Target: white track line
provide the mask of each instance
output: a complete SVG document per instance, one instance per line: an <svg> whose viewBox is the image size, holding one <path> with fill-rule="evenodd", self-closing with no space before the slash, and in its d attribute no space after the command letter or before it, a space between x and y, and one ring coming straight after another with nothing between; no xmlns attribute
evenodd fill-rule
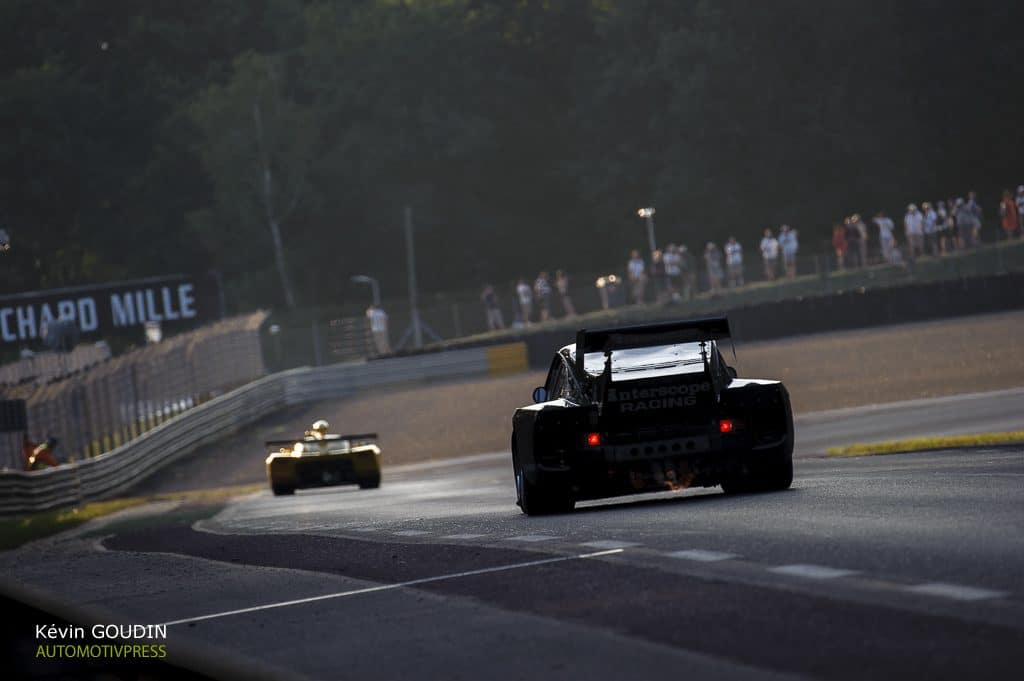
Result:
<svg viewBox="0 0 1024 681"><path fill-rule="evenodd" d="M668 553L667 556L674 558L702 562L714 562L732 559L739 555L728 553L695 549L693 550L685 550Z"/></svg>
<svg viewBox="0 0 1024 681"><path fill-rule="evenodd" d="M381 585L305 598L261 605L164 622L161 626L168 626L214 619L253 612L309 603L326 600L390 590L471 576L487 574L575 560L589 559L621 553L624 549L614 549L604 551L551 558L467 571L406 581L399 583Z"/></svg>
<svg viewBox="0 0 1024 681"><path fill-rule="evenodd" d="M813 579L830 579L855 574L857 571L810 564L790 564L769 568L769 571L790 576Z"/></svg>
<svg viewBox="0 0 1024 681"><path fill-rule="evenodd" d="M550 535L519 535L505 538L505 541L525 542L526 543L547 541L557 539L561 537Z"/></svg>
<svg viewBox="0 0 1024 681"><path fill-rule="evenodd" d="M464 533L466 534L455 534L443 536L442 535L441 539L457 540L470 540L483 538L487 536L486 534Z"/></svg>
<svg viewBox="0 0 1024 681"><path fill-rule="evenodd" d="M580 543L581 546L598 549L611 549L616 548L621 549L639 546L639 544L635 542L631 542L614 540L598 540L594 541Z"/></svg>
<svg viewBox="0 0 1024 681"><path fill-rule="evenodd" d="M427 535L429 532L421 530L406 530L396 531L392 533L393 535L407 537Z"/></svg>
<svg viewBox="0 0 1024 681"><path fill-rule="evenodd" d="M965 601L975 601L1002 597L1007 596L1007 592L997 591L974 587L938 582L920 584L907 588L908 591L919 594L936 596Z"/></svg>

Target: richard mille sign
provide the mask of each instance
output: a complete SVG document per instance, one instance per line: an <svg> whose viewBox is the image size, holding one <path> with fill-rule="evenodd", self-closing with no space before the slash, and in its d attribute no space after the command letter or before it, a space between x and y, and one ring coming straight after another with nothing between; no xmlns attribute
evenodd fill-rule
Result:
<svg viewBox="0 0 1024 681"><path fill-rule="evenodd" d="M4 343L23 343L43 337L47 324L59 320L73 320L83 334L102 335L121 332L130 327L142 327L148 322L159 322L166 332L214 320L219 317L219 289L213 277L201 276L176 276L116 282L100 285L38 291L0 296L0 340Z"/></svg>

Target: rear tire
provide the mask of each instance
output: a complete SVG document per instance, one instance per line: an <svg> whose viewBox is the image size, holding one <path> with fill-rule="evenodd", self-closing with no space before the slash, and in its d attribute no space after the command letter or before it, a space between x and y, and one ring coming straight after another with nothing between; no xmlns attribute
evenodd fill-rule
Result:
<svg viewBox="0 0 1024 681"><path fill-rule="evenodd" d="M379 488L381 482L381 478L379 474L378 475L360 480L358 484L360 489L374 489Z"/></svg>
<svg viewBox="0 0 1024 681"><path fill-rule="evenodd" d="M575 502L566 487L551 485L540 485L529 481L521 469L516 469L517 503L525 515L547 515L573 512Z"/></svg>
<svg viewBox="0 0 1024 681"><path fill-rule="evenodd" d="M271 489L274 495L277 496L293 495L296 490L292 487L283 486L277 485L272 485Z"/></svg>

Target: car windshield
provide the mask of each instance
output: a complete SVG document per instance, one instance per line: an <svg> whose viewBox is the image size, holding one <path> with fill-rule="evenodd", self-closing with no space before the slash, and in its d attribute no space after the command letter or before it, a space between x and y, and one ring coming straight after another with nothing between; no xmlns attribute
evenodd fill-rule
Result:
<svg viewBox="0 0 1024 681"><path fill-rule="evenodd" d="M630 380L648 377L652 374L678 374L696 372L703 370L703 362L700 352L700 344L695 342L639 348L632 348L612 351L612 371L614 380ZM602 353L586 353L584 363L584 369L590 376L600 376L604 367L604 357Z"/></svg>

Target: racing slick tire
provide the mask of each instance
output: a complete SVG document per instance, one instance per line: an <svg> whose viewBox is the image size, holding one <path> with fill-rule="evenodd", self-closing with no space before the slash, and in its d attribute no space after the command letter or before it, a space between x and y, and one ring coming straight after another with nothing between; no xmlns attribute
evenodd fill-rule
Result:
<svg viewBox="0 0 1024 681"><path fill-rule="evenodd" d="M573 511L575 503L567 489L549 485L545 486L530 482L520 469L516 474L517 503L525 515L546 515L566 513Z"/></svg>
<svg viewBox="0 0 1024 681"><path fill-rule="evenodd" d="M791 486L793 477L793 465L791 456L786 456L780 460L767 465L756 468L751 472L730 477L722 481L721 485L725 494L738 494L786 490Z"/></svg>
<svg viewBox="0 0 1024 681"><path fill-rule="evenodd" d="M294 487L290 487L278 485L273 485L271 488L273 493L275 496L292 495L296 492Z"/></svg>
<svg viewBox="0 0 1024 681"><path fill-rule="evenodd" d="M360 489L375 489L380 487L381 479L380 474L359 480L358 485Z"/></svg>
<svg viewBox="0 0 1024 681"><path fill-rule="evenodd" d="M576 502L567 487L558 485L531 483L518 462L516 442L514 436L511 445L516 493L516 503L525 515L547 515L572 512Z"/></svg>

